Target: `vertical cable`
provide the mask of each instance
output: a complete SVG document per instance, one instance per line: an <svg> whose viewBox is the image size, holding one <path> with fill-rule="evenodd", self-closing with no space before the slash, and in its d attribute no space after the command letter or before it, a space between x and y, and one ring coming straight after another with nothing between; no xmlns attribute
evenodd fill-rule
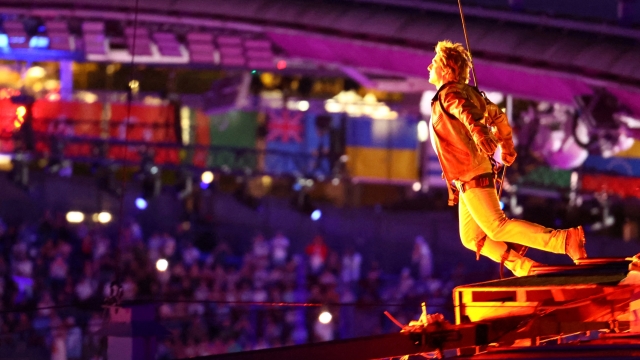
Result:
<svg viewBox="0 0 640 360"><path fill-rule="evenodd" d="M121 187L121 191L119 201L119 210L118 233L117 238L118 242L116 248L116 283L121 284L123 275L120 260L120 246L123 240L122 235L124 231L124 200L126 192L127 170L127 161L129 149L128 142L129 129L133 96L133 88L136 72L135 66L136 46L138 23L139 0L135 0L134 10L133 33L133 37L131 49L130 76L128 85L127 102L127 115L124 122L124 152Z"/></svg>
<svg viewBox="0 0 640 360"><path fill-rule="evenodd" d="M467 33L465 20L462 7L461 0L458 0L459 10L461 18L462 26L465 40L469 57L471 71L474 83L475 86L478 87L478 83L476 77L474 68L473 63L471 48L470 47Z"/></svg>

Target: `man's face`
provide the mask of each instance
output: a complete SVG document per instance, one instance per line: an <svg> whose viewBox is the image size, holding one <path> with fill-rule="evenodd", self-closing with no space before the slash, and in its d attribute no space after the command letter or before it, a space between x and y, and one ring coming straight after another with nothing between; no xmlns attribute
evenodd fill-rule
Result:
<svg viewBox="0 0 640 360"><path fill-rule="evenodd" d="M436 61L439 55L435 55L431 63L428 67L429 73L429 82L437 86L438 84L442 84L444 78L443 74L443 70L438 61Z"/></svg>

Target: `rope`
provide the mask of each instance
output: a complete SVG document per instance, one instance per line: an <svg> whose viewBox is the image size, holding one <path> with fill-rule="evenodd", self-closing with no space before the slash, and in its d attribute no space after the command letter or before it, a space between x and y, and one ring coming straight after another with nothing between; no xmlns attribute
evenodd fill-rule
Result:
<svg viewBox="0 0 640 360"><path fill-rule="evenodd" d="M471 49L469 43L466 26L461 0L458 0L459 10L461 18L462 26L467 49L469 56L470 64L470 68L472 75L475 87L478 87L478 83L476 77L474 68L473 63Z"/></svg>
<svg viewBox="0 0 640 360"><path fill-rule="evenodd" d="M123 163L126 164L129 151L129 132L128 130L131 119L131 112L133 96L133 90L132 86L135 79L135 62L138 22L139 0L135 0L134 10L133 37L131 51L131 58L130 67L131 67L128 93L127 100L127 116L124 122L124 154ZM123 167L121 186L121 190L119 198L118 242L117 249L122 242L122 238L124 225L124 201L126 190L126 184L127 176L126 168ZM116 283L118 284L122 282L123 275L120 270L120 254L118 250L116 253Z"/></svg>

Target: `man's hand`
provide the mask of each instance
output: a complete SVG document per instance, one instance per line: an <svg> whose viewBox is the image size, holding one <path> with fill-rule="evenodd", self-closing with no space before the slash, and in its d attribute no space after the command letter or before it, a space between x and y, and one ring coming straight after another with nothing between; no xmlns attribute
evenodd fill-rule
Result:
<svg viewBox="0 0 640 360"><path fill-rule="evenodd" d="M517 154L514 148L508 149L502 148L501 157L501 159L502 163L508 166L511 166L514 162L517 155Z"/></svg>
<svg viewBox="0 0 640 360"><path fill-rule="evenodd" d="M498 145L497 139L493 136L486 126L475 126L472 131L472 137L479 151L487 155L493 155Z"/></svg>

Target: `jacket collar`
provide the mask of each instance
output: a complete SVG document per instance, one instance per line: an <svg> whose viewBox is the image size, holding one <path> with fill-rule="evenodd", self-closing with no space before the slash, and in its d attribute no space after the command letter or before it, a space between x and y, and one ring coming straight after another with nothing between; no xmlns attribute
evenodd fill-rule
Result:
<svg viewBox="0 0 640 360"><path fill-rule="evenodd" d="M436 101L437 101L439 94L442 91L446 88L452 85L456 84L460 84L460 83L453 81L452 81L442 85L437 91L433 98L431 100L432 103ZM464 84L474 89L476 92L481 93L479 89L475 86L467 85L469 84Z"/></svg>
<svg viewBox="0 0 640 360"><path fill-rule="evenodd" d="M452 81L444 84L439 88L434 96L431 100L433 102L437 101L439 94L442 91L447 87L453 84L458 84L458 82Z"/></svg>

